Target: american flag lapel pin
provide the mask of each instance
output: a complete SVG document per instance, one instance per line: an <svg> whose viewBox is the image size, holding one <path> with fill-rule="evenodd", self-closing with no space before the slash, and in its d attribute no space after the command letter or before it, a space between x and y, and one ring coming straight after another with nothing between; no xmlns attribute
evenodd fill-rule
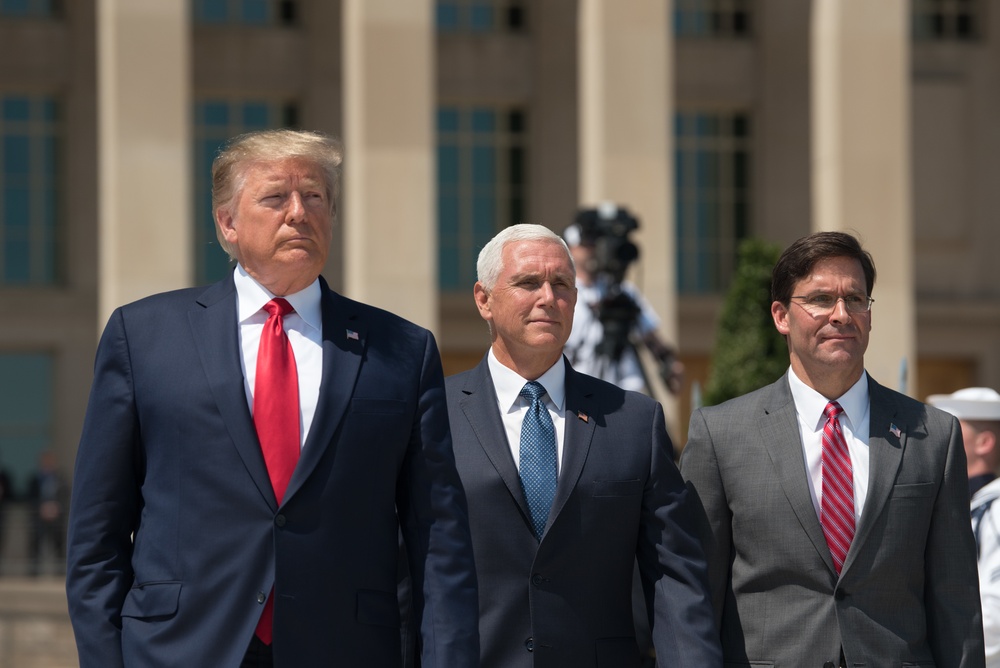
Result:
<svg viewBox="0 0 1000 668"><path fill-rule="evenodd" d="M355 331L350 329L346 329L346 338L350 340L359 341L359 334Z"/></svg>
<svg viewBox="0 0 1000 668"><path fill-rule="evenodd" d="M901 430L893 423L891 423L889 429L890 433L892 433L898 440L901 436Z"/></svg>
<svg viewBox="0 0 1000 668"><path fill-rule="evenodd" d="M584 423L588 423L589 421L589 416L583 412L578 410L577 414L578 418L584 422Z"/></svg>

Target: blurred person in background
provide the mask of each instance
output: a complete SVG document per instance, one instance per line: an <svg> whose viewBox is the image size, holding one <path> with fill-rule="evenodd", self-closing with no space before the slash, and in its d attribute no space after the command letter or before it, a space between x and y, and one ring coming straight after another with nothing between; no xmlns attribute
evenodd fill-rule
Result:
<svg viewBox="0 0 1000 668"><path fill-rule="evenodd" d="M997 477L1000 467L1000 394L991 388L973 387L959 390L951 394L941 394L928 396L928 403L956 416L960 422L966 454L970 486L972 526L977 545L980 585L987 668L1000 668L1000 504L993 504L1000 496L1000 481Z"/></svg>

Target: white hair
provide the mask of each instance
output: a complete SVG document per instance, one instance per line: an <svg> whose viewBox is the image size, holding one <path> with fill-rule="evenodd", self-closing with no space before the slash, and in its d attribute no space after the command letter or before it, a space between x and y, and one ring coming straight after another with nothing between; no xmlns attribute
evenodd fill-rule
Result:
<svg viewBox="0 0 1000 668"><path fill-rule="evenodd" d="M499 277L503 270L503 249L509 242L532 241L543 241L559 244L564 249L575 274L575 265L571 254L564 240L558 235L545 226L534 224L523 223L510 226L502 230L496 235L483 247L478 256L477 265L477 278L480 284L489 292L494 288Z"/></svg>

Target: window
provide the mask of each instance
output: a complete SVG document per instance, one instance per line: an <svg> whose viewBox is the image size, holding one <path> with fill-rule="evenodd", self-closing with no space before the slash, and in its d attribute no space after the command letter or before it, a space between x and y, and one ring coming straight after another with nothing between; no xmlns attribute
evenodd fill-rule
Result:
<svg viewBox="0 0 1000 668"><path fill-rule="evenodd" d="M443 106L439 108L437 116L437 141L439 252L439 278L441 291L465 291L476 279L475 263L479 251L501 228L523 221L526 209L526 119L523 111L511 108Z"/></svg>
<svg viewBox="0 0 1000 668"><path fill-rule="evenodd" d="M751 29L751 14L749 7L751 0L674 0L674 30L676 36L686 38L740 38L749 36Z"/></svg>
<svg viewBox="0 0 1000 668"><path fill-rule="evenodd" d="M290 103L259 100L204 99L196 103L195 116L195 222L195 259L197 283L209 283L221 279L232 269L226 253L218 244L211 204L211 165L222 145L229 139L244 132L281 127L296 127L298 123L298 111L296 106Z"/></svg>
<svg viewBox="0 0 1000 668"><path fill-rule="evenodd" d="M0 16L11 17L51 18L57 15L59 11L60 0L0 0Z"/></svg>
<svg viewBox="0 0 1000 668"><path fill-rule="evenodd" d="M298 23L298 0L193 0L193 17L195 23L206 24L238 24L264 26L290 26Z"/></svg>
<svg viewBox="0 0 1000 668"><path fill-rule="evenodd" d="M678 289L682 294L707 294L723 292L728 286L735 267L738 244L749 232L750 124L748 116L743 113L680 111L675 118L675 156Z"/></svg>
<svg viewBox="0 0 1000 668"><path fill-rule="evenodd" d="M455 33L518 32L525 29L525 7L521 0L439 0L436 4L436 26L440 33Z"/></svg>
<svg viewBox="0 0 1000 668"><path fill-rule="evenodd" d="M912 0L912 26L914 38L921 40L941 40L962 41L975 40L978 36L978 14L981 10L981 0Z"/></svg>
<svg viewBox="0 0 1000 668"><path fill-rule="evenodd" d="M49 354L35 353L13 354L0 354L0 465L11 474L12 484L18 493L23 493L30 474L35 468L39 453L52 447L53 411L53 359Z"/></svg>
<svg viewBox="0 0 1000 668"><path fill-rule="evenodd" d="M48 285L57 282L57 243L59 148L59 108L54 98L0 93L0 249L0 285Z"/></svg>

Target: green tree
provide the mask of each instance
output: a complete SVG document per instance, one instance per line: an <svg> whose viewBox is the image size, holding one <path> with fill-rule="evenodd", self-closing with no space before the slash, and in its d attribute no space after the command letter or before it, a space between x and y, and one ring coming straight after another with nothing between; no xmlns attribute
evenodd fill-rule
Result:
<svg viewBox="0 0 1000 668"><path fill-rule="evenodd" d="M736 274L723 305L709 378L703 399L705 405L714 405L757 389L777 380L788 367L787 347L783 336L775 329L770 312L770 294L771 272L781 252L781 247L756 239L746 239L739 247Z"/></svg>

